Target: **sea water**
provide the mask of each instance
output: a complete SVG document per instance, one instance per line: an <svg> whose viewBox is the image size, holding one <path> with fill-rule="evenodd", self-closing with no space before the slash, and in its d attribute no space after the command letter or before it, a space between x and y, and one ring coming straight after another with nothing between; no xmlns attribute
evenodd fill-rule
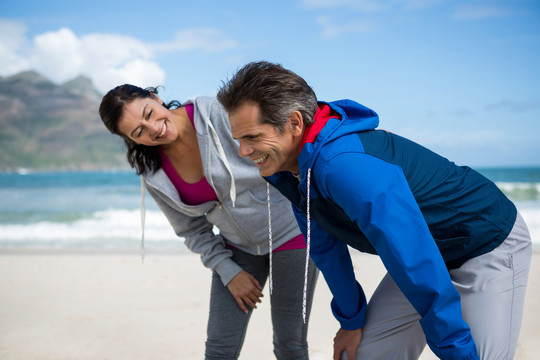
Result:
<svg viewBox="0 0 540 360"><path fill-rule="evenodd" d="M132 171L58 172L31 172L26 171L17 173L0 173L0 249L80 249L112 251L117 250L139 250L141 234L141 199L140 178ZM512 199L527 222L536 248L540 250L540 167L535 168L502 168L476 169L496 183L507 196ZM146 247L149 251L185 251L181 239L177 237L166 219L148 194L145 199L146 205L145 237Z"/></svg>
<svg viewBox="0 0 540 360"><path fill-rule="evenodd" d="M20 173L0 173L0 248L61 249L122 250L139 249L141 236L141 191L140 178L131 171L61 172L33 173L25 171ZM147 247L157 249L172 248L181 249L183 245L152 199L147 195L145 199L146 206L145 223L145 240Z"/></svg>

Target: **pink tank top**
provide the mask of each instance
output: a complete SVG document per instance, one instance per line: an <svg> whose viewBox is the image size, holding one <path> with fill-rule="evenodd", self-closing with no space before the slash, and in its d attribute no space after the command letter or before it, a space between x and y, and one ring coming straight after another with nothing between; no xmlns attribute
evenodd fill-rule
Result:
<svg viewBox="0 0 540 360"><path fill-rule="evenodd" d="M207 181L205 177L204 177L199 181L195 183L187 183L180 177L163 151L161 147L159 147L159 152L162 162L163 169L177 190L182 201L188 205L199 205L213 200L217 200L217 196L214 190ZM193 115L194 111L192 103L185 106L185 107L191 122L194 127Z"/></svg>
<svg viewBox="0 0 540 360"><path fill-rule="evenodd" d="M162 168L177 190L182 201L188 205L199 205L212 200L218 200L216 193L204 177L198 182L193 184L187 183L180 177L161 148L159 147L159 152L162 162ZM290 240L276 249L273 249L273 252L296 249L301 249L306 248L306 244L303 235L300 234ZM189 118L194 128L194 109L192 104L188 104L185 107ZM227 242L226 246L235 247L228 243Z"/></svg>

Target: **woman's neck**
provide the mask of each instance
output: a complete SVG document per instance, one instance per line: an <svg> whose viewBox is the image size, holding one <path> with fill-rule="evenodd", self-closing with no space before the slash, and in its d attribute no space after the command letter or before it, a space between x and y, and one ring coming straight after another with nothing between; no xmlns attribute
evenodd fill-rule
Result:
<svg viewBox="0 0 540 360"><path fill-rule="evenodd" d="M178 134L177 138L171 144L162 145L162 149L168 157L169 152L180 153L184 154L193 151L193 147L198 147L197 139L195 130L184 106L176 109L170 110L173 115L172 120L177 128Z"/></svg>
<svg viewBox="0 0 540 360"><path fill-rule="evenodd" d="M193 183L197 182L204 177L204 171L195 129L184 107L172 110L174 116L173 119L178 130L178 136L176 140L170 144L162 145L162 150L183 180L189 183Z"/></svg>

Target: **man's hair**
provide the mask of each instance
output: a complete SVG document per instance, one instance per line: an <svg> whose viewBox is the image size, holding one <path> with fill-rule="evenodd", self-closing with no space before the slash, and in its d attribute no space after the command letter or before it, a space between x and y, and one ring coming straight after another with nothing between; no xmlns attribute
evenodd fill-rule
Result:
<svg viewBox="0 0 540 360"><path fill-rule="evenodd" d="M280 65L264 61L249 63L243 67L227 82L223 84L216 97L219 101L230 114L246 103L252 102L259 105L261 117L259 122L273 125L281 132L284 128L290 113L298 110L302 115L305 126L311 124L317 109L317 99L313 90L304 79L293 72L284 68Z"/></svg>

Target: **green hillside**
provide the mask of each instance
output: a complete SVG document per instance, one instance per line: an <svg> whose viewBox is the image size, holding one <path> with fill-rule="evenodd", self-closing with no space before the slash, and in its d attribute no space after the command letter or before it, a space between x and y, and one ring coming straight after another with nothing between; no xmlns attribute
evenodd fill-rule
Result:
<svg viewBox="0 0 540 360"><path fill-rule="evenodd" d="M107 131L99 118L98 109L101 96L93 87L89 79L80 77L59 86L36 73L29 71L9 77L0 77L0 171L12 171L22 168L41 170L59 170L76 169L85 170L105 168L125 168L127 165L121 140Z"/></svg>

